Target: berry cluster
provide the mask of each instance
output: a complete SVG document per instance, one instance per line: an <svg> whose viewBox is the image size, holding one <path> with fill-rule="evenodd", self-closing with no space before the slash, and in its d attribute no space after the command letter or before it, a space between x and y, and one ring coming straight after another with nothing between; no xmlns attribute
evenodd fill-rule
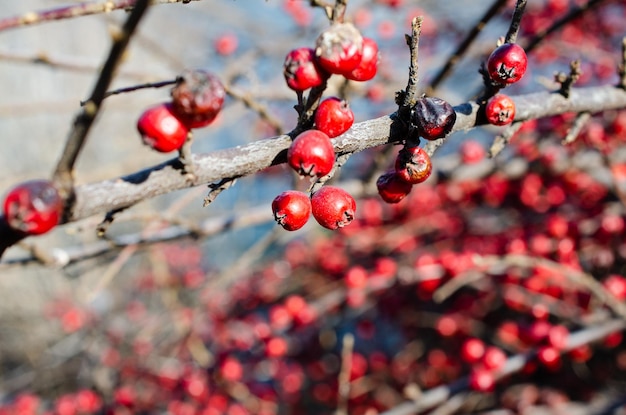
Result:
<svg viewBox="0 0 626 415"><path fill-rule="evenodd" d="M514 43L505 43L494 50L489 57L487 61L487 73L493 84L496 89L501 89L508 85L518 82L524 75L527 69L528 64L527 55L522 47ZM489 99L485 107L485 115L489 123L498 126L510 124L513 120L515 116L515 106L513 100L508 96L504 94L497 94Z"/></svg>
<svg viewBox="0 0 626 415"><path fill-rule="evenodd" d="M213 122L222 108L225 96L224 87L215 75L201 70L185 71L171 92L172 100L149 108L142 113L137 122L137 128L140 133L145 144L160 152L170 152L180 149L185 142L191 129L201 128L207 126Z"/></svg>
<svg viewBox="0 0 626 415"><path fill-rule="evenodd" d="M324 88L327 80L333 73L354 81L366 81L372 79L377 72L378 58L378 47L374 40L363 37L352 23L334 23L331 27L321 33L317 40L315 49L304 47L292 50L287 54L283 67L283 72L287 85L300 95L306 90L319 87ZM313 120L315 129L306 130L295 137L287 152L287 162L300 176L318 179L330 174L335 163L335 152L331 139L339 136L349 130L354 121L354 114L346 101L336 97L330 97L321 101L315 110ZM272 204L275 219L284 229L292 231L302 228L312 214L319 224L328 229L337 229L348 225L355 217L356 205L353 197L343 189L331 186L324 186L309 197L305 193L297 191L286 191L275 198Z"/></svg>

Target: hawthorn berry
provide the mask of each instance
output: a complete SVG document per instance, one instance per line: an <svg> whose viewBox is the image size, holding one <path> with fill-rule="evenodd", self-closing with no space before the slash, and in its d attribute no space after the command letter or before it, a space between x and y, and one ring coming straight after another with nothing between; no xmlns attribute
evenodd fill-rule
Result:
<svg viewBox="0 0 626 415"><path fill-rule="evenodd" d="M275 221L285 229L289 231L294 231L303 227L309 219L311 212L311 202L308 195L299 191L285 191L276 197L272 203L272 208Z"/></svg>
<svg viewBox="0 0 626 415"><path fill-rule="evenodd" d="M137 128L140 133L145 144L160 152L169 152L179 149L184 143L189 132L188 128L175 114L171 103L163 103L146 109L139 118L137 124Z"/></svg>
<svg viewBox="0 0 626 415"><path fill-rule="evenodd" d="M502 84L511 84L517 82L522 78L526 71L528 62L527 56L523 48L517 44L513 43L505 43L494 50L489 57L487 61L487 68L490 78L497 83Z"/></svg>
<svg viewBox="0 0 626 415"><path fill-rule="evenodd" d="M222 108L226 93L224 88L218 77L208 72L200 70L194 70L192 71L186 71L182 74L178 83L173 87L171 92L173 109L178 118L182 120L188 128L200 128L208 125L214 121Z"/></svg>
<svg viewBox="0 0 626 415"><path fill-rule="evenodd" d="M493 374L490 370L483 368L476 368L471 371L469 378L469 385L471 389L482 392L488 392L493 390L495 385L495 379Z"/></svg>
<svg viewBox="0 0 626 415"><path fill-rule="evenodd" d="M307 130L297 136L289 147L287 154L287 158L288 164L302 176L314 176L321 177L327 175L332 169L335 159L335 155L334 148L327 134L318 130Z"/></svg>
<svg viewBox="0 0 626 415"><path fill-rule="evenodd" d="M363 42L362 57L360 63L356 68L349 72L341 74L346 78L355 81L363 82L373 79L377 72L379 57L379 53L378 46L375 40L363 36Z"/></svg>
<svg viewBox="0 0 626 415"><path fill-rule="evenodd" d="M505 363L507 359L506 355L503 350L498 347L494 346L490 346L485 349L485 352L482 358L482 362L485 368L493 370L497 370L501 368Z"/></svg>
<svg viewBox="0 0 626 415"><path fill-rule="evenodd" d="M310 48L303 47L292 50L287 55L283 67L283 73L288 87L296 91L302 91L322 85L328 79L329 74L318 65L315 55L315 51Z"/></svg>
<svg viewBox="0 0 626 415"><path fill-rule="evenodd" d="M461 349L461 357L463 361L470 364L477 363L483 356L485 352L485 345L483 341L477 338L469 338L462 344Z"/></svg>
<svg viewBox="0 0 626 415"><path fill-rule="evenodd" d="M319 105L315 113L314 121L317 129L327 134L331 138L337 137L347 131L352 125L354 121L354 114L347 102L336 97L331 97L322 101Z"/></svg>
<svg viewBox="0 0 626 415"><path fill-rule="evenodd" d="M328 229L334 230L346 226L351 223L355 216L356 210L356 203L353 197L346 191L338 187L330 186L324 186L311 196L312 213L317 222L322 226Z"/></svg>
<svg viewBox="0 0 626 415"><path fill-rule="evenodd" d="M321 33L317 39L315 53L319 65L329 73L338 74L343 74L354 70L359 64L362 58L363 48L363 38L358 29L352 23L336 23Z"/></svg>
<svg viewBox="0 0 626 415"><path fill-rule="evenodd" d="M485 115L489 123L491 124L500 126L510 124L513 120L515 116L515 105L512 99L508 96L504 94L497 94L489 99L485 107Z"/></svg>
<svg viewBox="0 0 626 415"><path fill-rule="evenodd" d="M60 221L64 203L53 183L47 180L32 180L20 184L9 191L4 200L3 207L5 219L10 227L23 233L29 235L37 235L45 233L49 231L57 225Z"/></svg>
<svg viewBox="0 0 626 415"><path fill-rule="evenodd" d="M452 129L456 121L456 113L451 105L446 101L442 99L434 97L424 97L418 99L411 112L411 120L417 131L420 136L428 140L434 140L445 137Z"/></svg>
<svg viewBox="0 0 626 415"><path fill-rule="evenodd" d="M432 170L432 163L429 155L421 148L417 146L405 146L397 155L395 163L395 172L399 179L408 183L413 184L421 183L430 177Z"/></svg>
<svg viewBox="0 0 626 415"><path fill-rule="evenodd" d="M382 199L386 202L392 204L398 203L406 197L410 192L412 188L412 184L402 179L394 172L389 172L380 176L377 180L376 184L378 192Z"/></svg>
<svg viewBox="0 0 626 415"><path fill-rule="evenodd" d="M460 152L463 163L467 164L471 164L479 162L485 158L486 152L483 146L479 142L475 140L470 139L463 142L460 147Z"/></svg>

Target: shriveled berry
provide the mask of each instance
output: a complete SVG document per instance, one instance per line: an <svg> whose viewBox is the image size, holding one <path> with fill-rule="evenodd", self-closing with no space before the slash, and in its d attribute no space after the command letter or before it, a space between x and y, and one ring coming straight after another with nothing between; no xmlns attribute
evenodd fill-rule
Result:
<svg viewBox="0 0 626 415"><path fill-rule="evenodd" d="M347 192L339 187L329 186L324 186L311 196L312 213L317 222L322 226L328 229L334 230L346 226L351 223L355 216L356 210L356 203L353 197Z"/></svg>
<svg viewBox="0 0 626 415"><path fill-rule="evenodd" d="M354 114L347 102L336 97L331 97L322 101L319 105L314 118L315 125L317 129L327 134L331 138L337 137L347 131L352 125L354 121Z"/></svg>
<svg viewBox="0 0 626 415"><path fill-rule="evenodd" d="M432 163L429 155L421 148L417 146L405 147L398 153L395 163L395 172L400 179L408 183L413 184L421 183L430 177L432 170Z"/></svg>
<svg viewBox="0 0 626 415"><path fill-rule="evenodd" d="M173 109L176 114L185 124L189 128L200 128L208 125L214 121L222 108L226 93L224 88L218 77L208 72L201 70L195 70L191 71L186 71L181 75L180 80L171 91Z"/></svg>
<svg viewBox="0 0 626 415"><path fill-rule="evenodd" d="M370 38L363 37L363 47L361 60L358 66L351 71L343 74L345 78L352 80L361 82L373 79L377 72L379 57L379 50L376 41Z"/></svg>
<svg viewBox="0 0 626 415"><path fill-rule="evenodd" d="M392 204L398 203L406 197L410 192L412 188L412 184L409 183L400 178L395 172L389 172L382 175L378 178L376 183L378 192L382 199L386 202Z"/></svg>
<svg viewBox="0 0 626 415"><path fill-rule="evenodd" d="M59 223L61 217L63 206L63 201L53 183L47 180L32 180L20 184L9 191L4 200L3 206L5 219L9 226L28 235L37 235L45 233L49 231Z"/></svg>
<svg viewBox="0 0 626 415"><path fill-rule="evenodd" d="M317 60L321 67L330 73L339 74L347 73L357 68L362 58L363 46L363 38L358 29L352 23L336 23L321 33L317 39L315 53Z"/></svg>
<svg viewBox="0 0 626 415"><path fill-rule="evenodd" d="M146 109L139 118L137 124L137 128L140 133L145 144L160 152L169 152L179 149L184 143L187 137L189 130L173 112L173 108L171 103L163 103Z"/></svg>
<svg viewBox="0 0 626 415"><path fill-rule="evenodd" d="M332 169L335 159L335 154L333 146L328 135L321 131L317 130L307 130L297 136L288 149L287 158L288 164L302 176L314 176L321 177L327 175Z"/></svg>
<svg viewBox="0 0 626 415"><path fill-rule="evenodd" d="M434 140L445 137L452 129L456 121L456 113L451 105L446 101L442 99L434 97L424 97L417 100L416 104L413 108L411 114L411 121L417 129L418 134L422 137L428 140Z"/></svg>
<svg viewBox="0 0 626 415"><path fill-rule="evenodd" d="M288 87L296 91L304 91L308 89L322 85L328 79L329 74L318 65L315 56L315 51L310 48L303 47L292 50L288 53L283 66L283 73Z"/></svg>
<svg viewBox="0 0 626 415"><path fill-rule="evenodd" d="M282 193L275 198L272 203L272 208L275 221L285 229L289 231L294 231L303 227L307 222L311 213L311 202L309 196L305 193L298 191L290 190Z"/></svg>
<svg viewBox="0 0 626 415"><path fill-rule="evenodd" d="M498 94L490 98L485 107L485 115L489 123L491 124L500 126L509 124L514 120L516 107L512 99L508 96L504 94Z"/></svg>
<svg viewBox="0 0 626 415"><path fill-rule="evenodd" d="M487 63L487 68L489 75L494 82L501 84L511 84L519 81L523 76L527 69L528 61L527 56L523 48L517 44L513 43L505 43L494 50L489 57Z"/></svg>

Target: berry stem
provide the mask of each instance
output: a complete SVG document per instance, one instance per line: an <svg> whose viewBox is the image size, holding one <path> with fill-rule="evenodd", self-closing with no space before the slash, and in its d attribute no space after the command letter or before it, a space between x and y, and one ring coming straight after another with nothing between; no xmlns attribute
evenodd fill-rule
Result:
<svg viewBox="0 0 626 415"><path fill-rule="evenodd" d="M409 77L406 89L398 98L401 98L399 103L399 112L408 112L415 104L418 98L417 85L419 80L418 71L418 56L419 40L421 32L421 28L423 20L423 16L417 16L412 19L412 31L411 35L405 35L405 38L410 50L410 58Z"/></svg>
<svg viewBox="0 0 626 415"><path fill-rule="evenodd" d="M108 88L113 78L131 37L149 5L149 0L137 0L131 13L122 28L121 33L115 36L110 52L90 97L76 117L71 131L60 159L53 174L54 180L58 185L61 196L66 200L72 197L73 189L73 168L80 152L84 145L90 129L99 111L101 104L105 97Z"/></svg>
<svg viewBox="0 0 626 415"><path fill-rule="evenodd" d="M619 65L618 73L620 77L620 81L619 85L622 89L626 89L626 38L625 36L622 40L622 50L621 61Z"/></svg>
<svg viewBox="0 0 626 415"><path fill-rule="evenodd" d="M505 37L505 43L515 43L519 32L521 22L525 9L528 0L517 0L516 4L509 29Z"/></svg>
<svg viewBox="0 0 626 415"><path fill-rule="evenodd" d="M579 79L582 73L580 60L575 60L570 63L570 71L568 75L562 72L558 73L555 77L556 82L560 83L562 85L558 91L564 98L569 98L570 93L572 85Z"/></svg>
<svg viewBox="0 0 626 415"><path fill-rule="evenodd" d="M104 99L114 95L132 92L143 89L154 88L159 88L163 87L177 84L181 79L180 77L173 80L169 80L149 83L139 84L108 91L104 95ZM85 101L81 101L80 104L81 106L85 106L89 100Z"/></svg>

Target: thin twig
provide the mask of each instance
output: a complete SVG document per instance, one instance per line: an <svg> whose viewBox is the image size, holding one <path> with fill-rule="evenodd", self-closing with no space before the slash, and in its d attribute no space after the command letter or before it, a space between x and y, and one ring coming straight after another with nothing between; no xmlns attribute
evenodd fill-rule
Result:
<svg viewBox="0 0 626 415"><path fill-rule="evenodd" d="M210 184L207 186L211 189L205 198L204 197L203 203L203 207L205 207L212 203L222 192L228 189L233 186L236 182L237 178L225 178L221 180L217 183Z"/></svg>
<svg viewBox="0 0 626 415"><path fill-rule="evenodd" d="M565 137L560 144L567 145L572 143L579 137L580 133L584 127L591 118L591 114L588 112L584 112L578 114L575 119L573 124L568 131Z"/></svg>
<svg viewBox="0 0 626 415"><path fill-rule="evenodd" d="M570 72L566 75L564 72L560 72L555 75L555 81L562 85L557 92L564 96L565 98L569 98L570 92L573 85L580 77L582 73L581 64L580 60L575 60L570 63Z"/></svg>
<svg viewBox="0 0 626 415"><path fill-rule="evenodd" d="M423 20L423 16L417 16L412 19L412 31L411 35L405 35L405 39L410 51L410 58L409 75L407 85L404 91L400 93L397 98L397 102L399 106L399 112L403 113L414 106L418 98L418 94L417 87L419 79L419 67L418 62L419 42Z"/></svg>
<svg viewBox="0 0 626 415"><path fill-rule="evenodd" d="M434 77L427 89L427 95L433 95L438 86L447 78L452 71L455 65L459 62L462 55L467 51L469 47L486 25L498 12L507 2L507 0L495 0L490 8L485 13L482 17L473 27L456 49L448 58L444 66Z"/></svg>
<svg viewBox="0 0 626 415"><path fill-rule="evenodd" d="M176 84L180 79L176 79L174 80L170 80L155 82L146 83L117 89L106 92L104 96L105 99L111 96L116 95L137 91L142 89L155 88L155 89ZM83 106L89 101L81 101L80 105Z"/></svg>
<svg viewBox="0 0 626 415"><path fill-rule="evenodd" d="M102 102L128 44L140 21L149 5L149 0L137 0L134 8L119 34L115 36L110 52L90 97L80 113L76 116L73 127L68 138L64 149L53 175L55 183L59 186L62 196L67 200L73 199L73 168L80 152L83 147L90 129L99 111Z"/></svg>
<svg viewBox="0 0 626 415"><path fill-rule="evenodd" d="M495 137L489 151L489 157L493 158L497 156L508 144L512 138L519 130L523 124L523 122L515 122L510 125L500 134Z"/></svg>
<svg viewBox="0 0 626 415"><path fill-rule="evenodd" d="M521 20L523 16L527 2L527 0L517 0L516 4L509 29L505 37L505 43L515 43L518 35L521 23Z"/></svg>
<svg viewBox="0 0 626 415"><path fill-rule="evenodd" d="M626 38L625 36L622 40L621 50L621 61L619 65L618 72L620 79L619 85L622 89L626 89Z"/></svg>

